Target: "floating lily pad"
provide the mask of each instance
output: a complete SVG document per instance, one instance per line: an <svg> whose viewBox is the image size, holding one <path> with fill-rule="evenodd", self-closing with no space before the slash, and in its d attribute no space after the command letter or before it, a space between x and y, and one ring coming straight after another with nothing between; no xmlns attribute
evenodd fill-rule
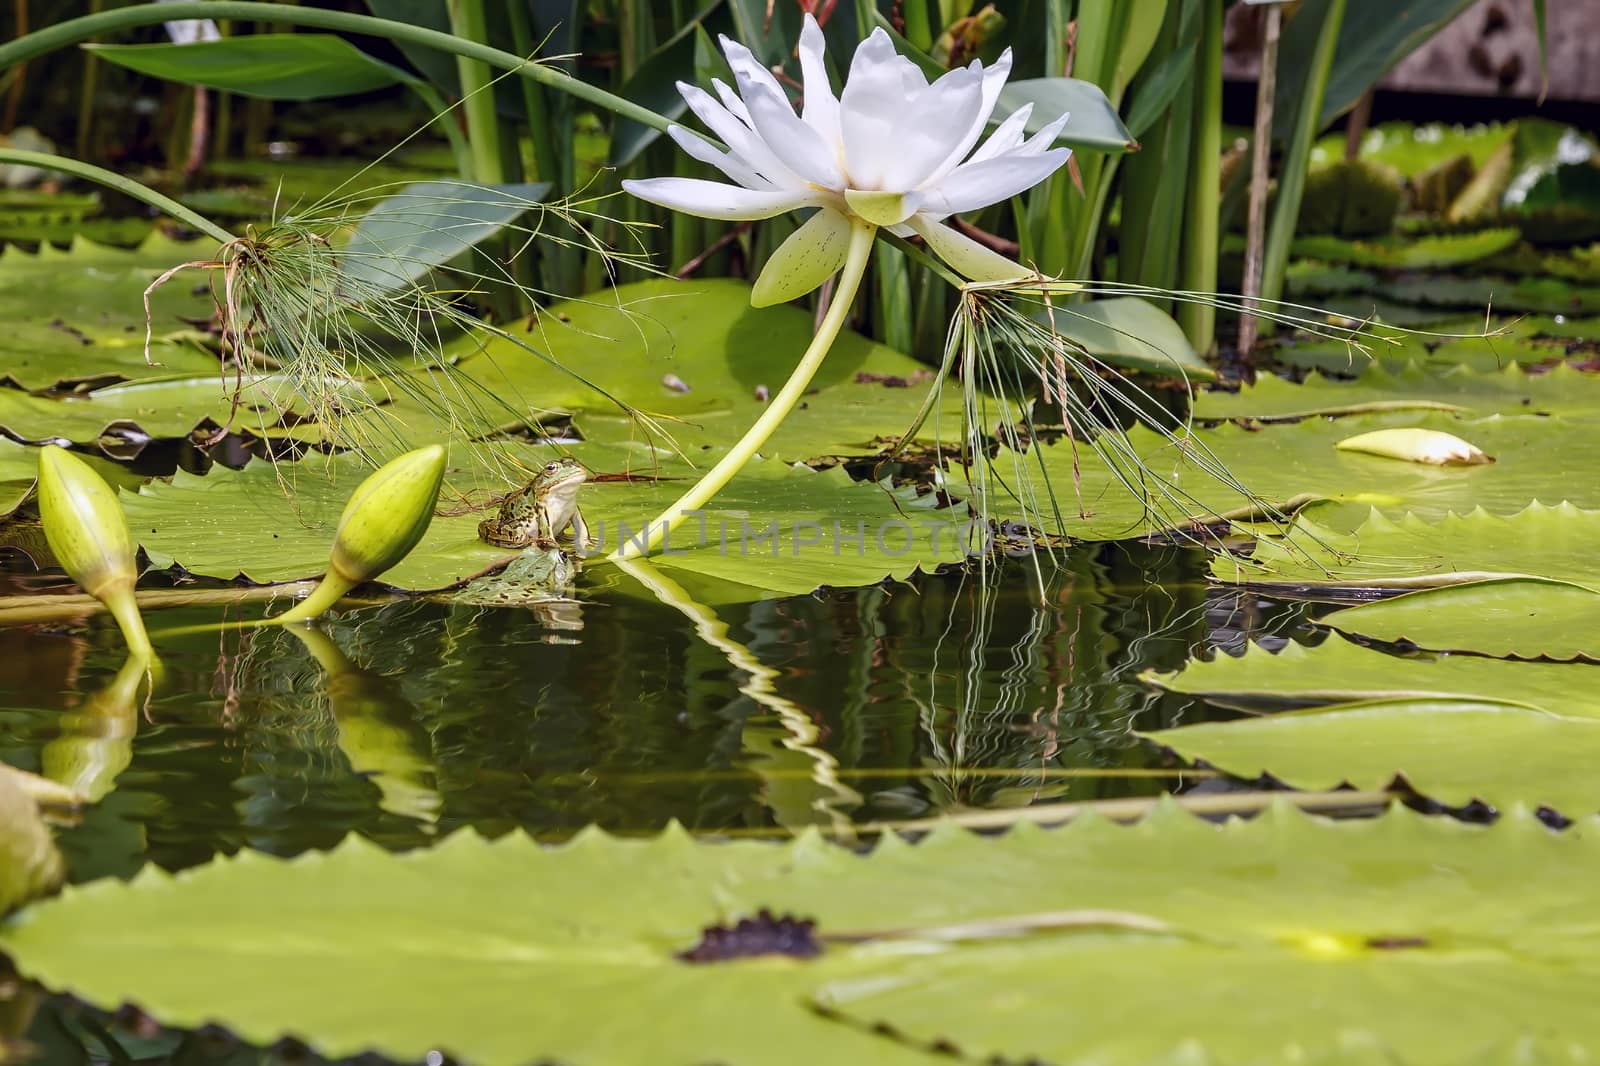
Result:
<svg viewBox="0 0 1600 1066"><path fill-rule="evenodd" d="M617 441L646 437L641 424L629 421L611 397L655 418L658 442L669 436L692 458L723 451L767 409L763 396L779 389L813 336L812 316L792 306L752 309L749 286L735 280L652 281L623 286L587 299L556 304L518 336L538 353L504 339L463 339L450 352L459 361L449 377L412 375L409 383L465 400L455 432L415 397L403 395L374 417L381 423L374 433L397 432L411 443L485 435L538 422L559 413L573 413L589 439ZM789 460L880 454L910 428L938 379L930 367L848 331L836 343L813 381L815 392L802 401L763 448L763 455ZM959 387L943 387L919 438L959 439L962 413Z"/></svg>
<svg viewBox="0 0 1600 1066"><path fill-rule="evenodd" d="M282 423L296 399L281 379L264 378L246 382L237 407L231 397L234 381L214 374L204 378L173 378L123 383L86 393L47 397L0 387L0 432L28 444L67 443L101 447L122 456L138 453L150 440L185 438L194 432L227 425L236 430L266 436Z"/></svg>
<svg viewBox="0 0 1600 1066"><path fill-rule="evenodd" d="M1144 680L1171 691L1203 696L1219 705L1251 710L1381 700L1460 700L1514 705L1556 716L1600 721L1600 666L1584 663L1519 662L1472 656L1398 656L1360 647L1336 636L1314 648L1291 643L1275 654L1253 644L1240 658L1220 653L1213 659L1192 662L1179 672L1143 674Z"/></svg>
<svg viewBox="0 0 1600 1066"><path fill-rule="evenodd" d="M1387 300L1399 303L1484 310L1492 308L1497 313L1521 312L1592 315L1600 312L1600 287L1579 285L1552 278L1414 276L1396 280L1383 288Z"/></svg>
<svg viewBox="0 0 1600 1066"><path fill-rule="evenodd" d="M807 836L792 844L694 843L679 829L639 842L589 832L564 847L542 848L515 834L493 843L463 832L432 848L394 856L356 837L332 851L288 861L247 851L175 877L149 866L131 882L99 881L32 908L0 940L25 974L105 1006L131 1000L171 1024L221 1023L262 1044L290 1030L332 1058L371 1050L408 1060L434 1049L488 1066L544 1059L583 1066L629 1061L790 1066L826 1061L894 1065L947 1061L949 1048L975 1061L1132 1064L1203 1056L1222 1061L1334 1060L1358 1046L1373 1060L1444 1065L1534 1038L1576 1051L1600 1046L1587 992L1600 973L1592 911L1600 854L1593 832L1552 833L1518 810L1486 829L1395 812L1372 822L1326 823L1279 807L1257 820L1210 825L1168 807L1132 829L1091 820L1058 832L1020 829L996 839L943 830L915 846L888 839L866 857ZM758 955L689 964L676 956L703 943L704 928L755 921L729 942L748 952L790 944L798 957ZM1045 931L1039 916L1061 911L1107 913L1098 925ZM619 1001L677 1024L641 1027L610 1024ZM1460 1011L1463 989L1493 988L1497 1010ZM270 939L243 937L241 922L268 924ZM976 923L962 939L938 937L952 923ZM782 917L815 921L808 930L777 925ZM1173 1001L1174 981L1192 992Z"/></svg>
<svg viewBox="0 0 1600 1066"><path fill-rule="evenodd" d="M751 465L670 540L671 553L655 560L662 569L706 576L745 590L745 596L807 593L822 585L864 585L965 558L963 512L933 512L934 499L851 481L842 469L817 472L769 461ZM180 471L170 483L156 482L122 498L132 532L156 566L180 565L194 573L272 583L321 574L340 512L367 469L355 456L310 456L292 465L255 463L238 472L216 467L204 478ZM578 446L570 450L600 475L654 471L669 479L601 482L585 487L582 504L599 552L610 551L634 536L692 482L697 473L669 455L648 455L641 447L625 471L619 448ZM516 557L518 553L479 541L476 525L491 512L481 509L436 517L418 547L381 580L401 589L432 590L459 585ZM521 464L534 468L551 454L548 450L522 448ZM483 471L469 472L468 483L482 485ZM589 561L590 572L604 573L602 560ZM447 490L445 507L461 507Z"/></svg>
<svg viewBox="0 0 1600 1066"><path fill-rule="evenodd" d="M178 242L153 232L136 250L109 248L78 239L65 251L46 244L30 254L10 245L0 252L0 319L8 324L0 341L5 376L25 388L40 389L67 383L218 373L217 358L184 339L192 321L205 321L213 312L213 300L208 287L198 294L193 290L207 281L202 273L180 275L151 295L152 323L158 342L151 351L159 366L146 365L143 348L145 337L144 290L162 273L180 263L215 256L215 242Z"/></svg>
<svg viewBox="0 0 1600 1066"><path fill-rule="evenodd" d="M1583 585L1533 578L1502 578L1422 590L1333 613L1318 622L1344 632L1392 642L1403 640L1429 650L1470 652L1501 657L1600 660L1600 592Z"/></svg>
<svg viewBox="0 0 1600 1066"><path fill-rule="evenodd" d="M1509 227L1466 233L1418 237L1402 236L1350 239L1327 235L1310 235L1297 238L1292 247L1293 254L1300 257L1359 267L1386 269L1446 268L1472 263L1510 248L1520 239L1520 230Z"/></svg>
<svg viewBox="0 0 1600 1066"><path fill-rule="evenodd" d="M1359 588L1412 589L1463 584L1499 578L1539 578L1600 588L1600 564L1593 547L1600 539L1600 512L1563 504L1548 506L1536 502L1509 517L1479 511L1428 522L1412 514L1393 519L1375 512L1355 530L1345 532L1323 526L1312 517L1300 516L1285 536L1264 535L1248 557L1221 557L1212 562L1212 575L1227 582L1292 585L1297 588Z"/></svg>
<svg viewBox="0 0 1600 1066"><path fill-rule="evenodd" d="M1057 441L1020 456L1004 451L995 457L989 509L1003 519L1027 518L1015 500L1031 498L1033 513L1044 512L1049 531L1089 539L1121 539L1181 526L1191 520L1213 522L1252 509L1322 500L1314 516L1322 525L1347 530L1360 525L1374 507L1394 517L1409 512L1430 521L1481 507L1494 514L1515 514L1534 500L1600 509L1600 483L1590 473L1600 462L1600 424L1533 417L1494 417L1467 422L1437 412L1412 411L1306 421L1251 430L1232 425L1195 431L1179 444L1137 427L1127 438L1146 466L1142 473L1122 458L1114 469L1084 442ZM1392 428L1423 428L1465 436L1497 460L1493 464L1464 467L1434 467L1336 450L1336 442L1359 433ZM980 498L956 470L951 476L955 493Z"/></svg>
<svg viewBox="0 0 1600 1066"><path fill-rule="evenodd" d="M1500 808L1516 804L1548 806L1569 814L1588 814L1600 808L1600 786L1593 769L1600 756L1600 720L1559 716L1508 703L1416 699L1352 704L1185 726L1143 734L1151 741L1240 777L1254 778L1266 773L1297 788L1327 789L1347 783L1360 788L1386 788L1399 777L1422 794L1449 806L1463 806L1475 800Z"/></svg>
<svg viewBox="0 0 1600 1066"><path fill-rule="evenodd" d="M1315 414L1339 414L1404 409L1461 411L1478 413L1563 414L1600 414L1600 377L1561 365L1546 373L1530 374L1513 364L1489 373L1462 368L1434 371L1412 364L1396 372L1373 363L1353 382L1334 380L1313 371L1302 384L1266 375L1235 393L1211 391L1196 398L1194 416L1205 419L1248 418L1263 420L1303 418Z"/></svg>

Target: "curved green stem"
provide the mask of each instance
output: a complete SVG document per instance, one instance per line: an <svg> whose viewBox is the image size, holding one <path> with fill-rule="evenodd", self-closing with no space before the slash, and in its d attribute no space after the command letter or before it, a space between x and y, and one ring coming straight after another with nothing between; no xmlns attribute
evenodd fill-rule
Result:
<svg viewBox="0 0 1600 1066"><path fill-rule="evenodd" d="M196 230L202 232L224 245L237 239L234 235L175 200L132 179L97 166L54 154L6 148L0 148L0 163L33 166L69 174L94 182L123 193L162 212Z"/></svg>
<svg viewBox="0 0 1600 1066"><path fill-rule="evenodd" d="M56 49L121 30L178 19L226 19L273 22L382 37L476 60L549 86L617 114L664 132L671 122L655 112L554 68L494 47L407 23L365 15L256 0L193 0L189 2L143 3L65 20L0 45L0 71Z"/></svg>
<svg viewBox="0 0 1600 1066"><path fill-rule="evenodd" d="M753 457L799 401L826 356L848 316L865 271L877 227L854 219L846 259L829 307L812 340L792 374L751 428L706 475L646 526L644 540L634 539L619 545L608 558L620 561L650 554L664 543L670 531L712 499Z"/></svg>

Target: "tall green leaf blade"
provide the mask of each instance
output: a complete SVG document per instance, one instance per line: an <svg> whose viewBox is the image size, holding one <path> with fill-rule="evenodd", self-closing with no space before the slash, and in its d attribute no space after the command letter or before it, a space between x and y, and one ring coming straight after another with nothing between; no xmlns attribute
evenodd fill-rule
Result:
<svg viewBox="0 0 1600 1066"><path fill-rule="evenodd" d="M410 75L361 51L342 38L331 34L296 33L247 35L185 45L171 44L126 45L94 44L84 45L100 58L138 72L169 80L270 99L303 101L368 92L404 82Z"/></svg>
<svg viewBox="0 0 1600 1066"><path fill-rule="evenodd" d="M1136 141L1101 88L1091 83L1074 78L1055 77L1011 81L1002 89L993 117L993 121L1000 121L1026 103L1032 103L1034 107L1025 128L1030 134L1067 112L1072 115L1056 142L1074 147L1111 153L1127 152L1137 147Z"/></svg>
<svg viewBox="0 0 1600 1066"><path fill-rule="evenodd" d="M410 284L502 230L549 194L551 183L484 185L462 181L416 182L378 204L363 217L339 261L344 284L360 285L370 292L391 291Z"/></svg>
<svg viewBox="0 0 1600 1066"><path fill-rule="evenodd" d="M1364 93L1405 56L1410 54L1470 6L1473 0L1348 0L1318 123L1319 130L1355 105ZM1279 61L1279 71L1302 71L1309 67L1327 0L1309 0L1285 26ZM1274 133L1277 138L1289 137L1305 79L1281 76L1276 95Z"/></svg>
<svg viewBox="0 0 1600 1066"><path fill-rule="evenodd" d="M1119 297L1076 304L1063 304L1037 314L1038 319L1094 356L1110 364L1172 377L1208 380L1215 378L1215 372L1195 353L1182 329L1172 317L1148 301L1138 297Z"/></svg>

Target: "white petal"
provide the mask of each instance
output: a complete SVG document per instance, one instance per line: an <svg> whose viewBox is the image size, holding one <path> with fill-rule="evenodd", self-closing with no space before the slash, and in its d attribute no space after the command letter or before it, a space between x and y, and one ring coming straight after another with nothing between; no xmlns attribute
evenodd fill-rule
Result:
<svg viewBox="0 0 1600 1066"><path fill-rule="evenodd" d="M801 188L805 183L801 178L781 162L761 138L738 116L719 104L700 88L679 82L679 90L691 109L711 131L727 144L733 154L775 185L780 187ZM743 110L742 101L738 109Z"/></svg>
<svg viewBox="0 0 1600 1066"><path fill-rule="evenodd" d="M845 185L837 163L838 150L796 115L785 92L770 70L761 64L746 47L723 36L722 46L747 112L747 121L768 147L789 169L809 182L837 190Z"/></svg>
<svg viewBox="0 0 1600 1066"><path fill-rule="evenodd" d="M880 190L885 188L885 179L897 158L901 124L910 94L904 68L909 63L897 54L888 35L879 27L858 47L841 97L840 120L849 186L860 189Z"/></svg>
<svg viewBox="0 0 1600 1066"><path fill-rule="evenodd" d="M701 217L723 220L752 220L768 218L798 207L811 205L813 199L803 194L787 190L758 191L708 180L672 177L630 180L622 182L624 190L641 199L675 210Z"/></svg>
<svg viewBox="0 0 1600 1066"><path fill-rule="evenodd" d="M749 80L741 74L739 80L741 94L750 112L757 133L769 149L792 171L809 183L825 188L841 191L846 183L835 162L837 150L824 142L814 129L796 115L785 95Z"/></svg>
<svg viewBox="0 0 1600 1066"><path fill-rule="evenodd" d="M967 157L980 137L992 114L1012 66L1012 51L1008 47L993 65L984 70L975 60L972 66L981 72L981 104L960 137L956 139L952 151L943 162L926 180L935 182L947 174Z"/></svg>
<svg viewBox="0 0 1600 1066"><path fill-rule="evenodd" d="M718 149L699 135L677 124L671 124L666 132L684 152L694 159L717 168L734 181L747 188L758 190L771 190L774 184L732 153Z"/></svg>
<svg viewBox="0 0 1600 1066"><path fill-rule="evenodd" d="M851 223L843 214L824 207L782 243L763 268L754 286L750 302L757 308L790 301L811 292L840 269L845 260L851 234Z"/></svg>
<svg viewBox="0 0 1600 1066"><path fill-rule="evenodd" d="M712 83L724 107L742 121L745 125L753 130L753 123L748 110L736 92L720 79L713 78Z"/></svg>
<svg viewBox="0 0 1600 1066"><path fill-rule="evenodd" d="M959 143L982 105L982 82L976 69L960 69L944 75L926 89L902 104L893 160L884 172L882 190L904 191L917 188L938 172L948 170L944 165L958 150L964 155Z"/></svg>
<svg viewBox="0 0 1600 1066"><path fill-rule="evenodd" d="M802 74L804 96L803 119L837 153L842 154L842 143L839 124L839 103L832 90L826 69L824 36L814 17L808 13L804 18L798 51ZM843 162L835 158L836 165Z"/></svg>
<svg viewBox="0 0 1600 1066"><path fill-rule="evenodd" d="M1020 146L1023 142L1026 123L1032 112L1033 104L1029 101L1010 114L971 156L968 162L979 162L1013 150Z"/></svg>
<svg viewBox="0 0 1600 1066"><path fill-rule="evenodd" d="M762 86L779 97L784 97L783 89L769 69L758 61L754 55L743 44L721 35L720 40L723 51L736 80L740 85L741 94L745 96L743 82L747 81Z"/></svg>
<svg viewBox="0 0 1600 1066"><path fill-rule="evenodd" d="M1041 182L1066 162L1071 153L1069 149L1061 148L1031 156L1021 156L1015 153L959 166L935 187L923 190L926 200L926 212L939 215L959 214L985 207L1009 198Z"/></svg>
<svg viewBox="0 0 1600 1066"><path fill-rule="evenodd" d="M1037 131L1015 150L1014 155L1035 155L1040 154L1051 147L1070 117L1070 113L1065 113Z"/></svg>
<svg viewBox="0 0 1600 1066"><path fill-rule="evenodd" d="M1034 277L1034 273L1021 265L965 236L948 226L929 220L921 215L914 215L907 223L925 240L932 251L962 275L974 281L1010 281Z"/></svg>

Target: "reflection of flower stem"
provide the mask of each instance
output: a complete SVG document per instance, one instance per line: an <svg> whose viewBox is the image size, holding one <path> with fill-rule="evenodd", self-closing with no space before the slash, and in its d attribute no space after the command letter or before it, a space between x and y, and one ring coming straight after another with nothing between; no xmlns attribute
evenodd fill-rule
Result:
<svg viewBox="0 0 1600 1066"><path fill-rule="evenodd" d="M853 221L845 263L829 309L801 360L760 417L720 461L691 488L647 525L642 544L638 539L619 545L610 557L614 562L647 555L660 547L670 531L704 505L745 466L803 397L811 380L823 362L849 314L866 267L877 228L858 220Z"/></svg>
<svg viewBox="0 0 1600 1066"><path fill-rule="evenodd" d="M422 753L413 733L396 720L393 712L402 701L389 682L353 664L328 634L306 624L289 624L281 627L299 639L323 669L329 706L338 727L338 743L356 774L368 776L380 792L379 806L386 811L430 825L437 821L443 800L431 782L437 778L437 770L429 756Z"/></svg>
<svg viewBox="0 0 1600 1066"><path fill-rule="evenodd" d="M151 677L149 660L131 653L113 680L102 689L89 695L81 706L61 716L61 735L44 745L40 759L45 776L81 794L85 802L97 802L113 789L117 777L131 762L134 736L137 730L139 693L147 678Z"/></svg>
<svg viewBox="0 0 1600 1066"><path fill-rule="evenodd" d="M738 690L779 719L786 734L778 742L783 748L811 760L809 778L824 794L808 800L803 810L785 814L780 803L773 802L774 779L768 779L768 803L781 824L789 828L815 823L817 813L822 814L834 833L848 836L850 823L840 812L840 808L860 806L861 796L839 779L837 761L828 753L815 745L820 735L812 720L800 707L777 692L775 682L779 672L762 662L751 650L728 635L728 627L712 610L701 604L672 579L662 575L647 559L617 560L618 567L649 589L660 602L677 610L693 623L700 638L723 654L728 662L747 677ZM755 731L747 724L744 734L747 749ZM770 761L773 755L764 750L759 753L763 760Z"/></svg>

